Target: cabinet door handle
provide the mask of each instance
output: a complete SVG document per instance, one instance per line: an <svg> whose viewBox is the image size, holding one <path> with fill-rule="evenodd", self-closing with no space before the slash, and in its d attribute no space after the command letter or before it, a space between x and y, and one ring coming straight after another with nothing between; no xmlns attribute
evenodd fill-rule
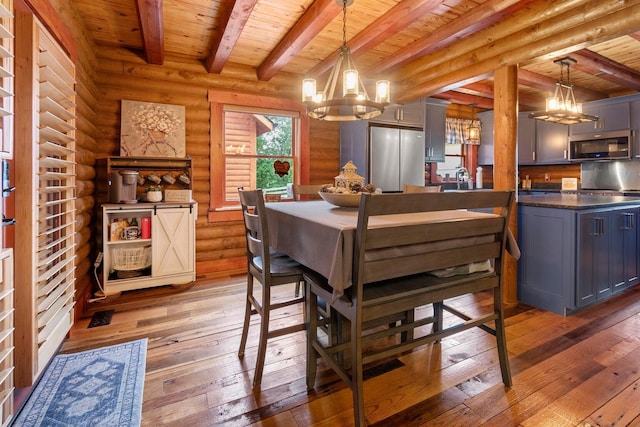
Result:
<svg viewBox="0 0 640 427"><path fill-rule="evenodd" d="M563 158L566 159L568 158L567 153L568 153L567 150L564 150L563 153Z"/></svg>
<svg viewBox="0 0 640 427"><path fill-rule="evenodd" d="M604 218L594 218L594 237L599 237L603 236L605 231L604 228Z"/></svg>
<svg viewBox="0 0 640 427"><path fill-rule="evenodd" d="M628 230L631 230L635 228L634 220L636 216L632 213L624 213L625 221L624 228Z"/></svg>
<svg viewBox="0 0 640 427"><path fill-rule="evenodd" d="M533 151L532 153L532 157L533 161L536 161L536 151Z"/></svg>

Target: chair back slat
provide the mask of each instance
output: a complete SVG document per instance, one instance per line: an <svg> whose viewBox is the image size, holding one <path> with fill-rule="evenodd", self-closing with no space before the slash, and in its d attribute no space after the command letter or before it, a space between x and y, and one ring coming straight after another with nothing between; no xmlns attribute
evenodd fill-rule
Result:
<svg viewBox="0 0 640 427"><path fill-rule="evenodd" d="M353 275L354 291L361 293L363 284L453 267L475 262L500 259L505 247L509 208L513 200L513 193L506 191L484 191L482 192L438 193L426 194L422 193L371 195L363 195L360 206L355 245ZM461 219L436 221L431 223L401 225L379 228L372 225L372 218L383 216L462 209L481 210L486 213Z"/></svg>
<svg viewBox="0 0 640 427"><path fill-rule="evenodd" d="M269 268L270 262L269 240L266 216L266 210L262 190L238 190L241 204L244 222L246 237L248 261L250 267L254 258L261 257L261 265L268 267L263 269L258 272L266 276L270 274Z"/></svg>

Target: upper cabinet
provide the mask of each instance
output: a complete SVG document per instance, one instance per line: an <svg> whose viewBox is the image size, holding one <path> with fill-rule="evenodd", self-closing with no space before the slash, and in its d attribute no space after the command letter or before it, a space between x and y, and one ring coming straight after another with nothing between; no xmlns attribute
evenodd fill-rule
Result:
<svg viewBox="0 0 640 427"><path fill-rule="evenodd" d="M535 120L528 118L528 112L518 113L517 149L518 155L518 164L534 164L536 161L537 150L536 149L536 125Z"/></svg>
<svg viewBox="0 0 640 427"><path fill-rule="evenodd" d="M494 153L493 130L494 125L493 120L494 112L491 110L478 113L478 117L481 123L480 145L478 147L478 165L494 165Z"/></svg>
<svg viewBox="0 0 640 427"><path fill-rule="evenodd" d="M424 122L425 142L425 162L444 162L445 158L445 145L446 123L446 111L448 102L434 99L427 99L425 105L425 118Z"/></svg>
<svg viewBox="0 0 640 427"><path fill-rule="evenodd" d="M568 155L568 126L561 124L531 119L526 120L535 121L536 145L536 164L560 164L569 162Z"/></svg>
<svg viewBox="0 0 640 427"><path fill-rule="evenodd" d="M528 113L522 113L518 114L518 132L517 136L518 164L522 165L541 164L553 164L568 163L568 131L567 126L554 123L545 122L528 118ZM478 165L493 165L494 161L493 116L493 111L486 111L478 114L480 120L482 124L480 145L478 149Z"/></svg>
<svg viewBox="0 0 640 427"><path fill-rule="evenodd" d="M633 148L632 154L634 158L640 158L640 98L631 101L630 104L631 128L633 130L632 134L633 142Z"/></svg>
<svg viewBox="0 0 640 427"><path fill-rule="evenodd" d="M570 125L570 134L572 135L596 132L601 132L630 129L630 106L629 102L620 102L612 103L609 99L602 102L595 102L587 104L583 104L583 112L589 114L595 115L600 118L596 121Z"/></svg>
<svg viewBox="0 0 640 427"><path fill-rule="evenodd" d="M372 123L381 123L401 126L414 127L422 129L424 125L424 116L425 112L423 99L411 103L399 106L395 108L388 108L379 116L371 120Z"/></svg>

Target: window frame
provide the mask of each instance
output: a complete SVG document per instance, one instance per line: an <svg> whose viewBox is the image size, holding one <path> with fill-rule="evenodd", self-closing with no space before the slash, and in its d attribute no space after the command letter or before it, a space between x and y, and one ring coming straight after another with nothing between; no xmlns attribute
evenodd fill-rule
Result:
<svg viewBox="0 0 640 427"><path fill-rule="evenodd" d="M292 148L294 153L296 175L294 179L295 183L309 182L310 160L310 120L306 112L306 108L302 102L262 95L246 94L210 89L208 93L208 100L210 104L210 164L209 168L210 182L209 193L210 199L208 217L209 222L241 220L240 205L229 206L224 199L224 185L225 176L224 109L226 105L240 108L258 108L267 110L286 111L298 113L297 124Z"/></svg>

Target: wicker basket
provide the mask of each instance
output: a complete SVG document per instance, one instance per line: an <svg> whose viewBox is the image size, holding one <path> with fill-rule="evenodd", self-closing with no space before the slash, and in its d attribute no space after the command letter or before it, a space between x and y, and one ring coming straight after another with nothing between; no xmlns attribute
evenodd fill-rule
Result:
<svg viewBox="0 0 640 427"><path fill-rule="evenodd" d="M151 246L146 246L142 247L133 247L113 248L113 269L117 271L129 271L140 270L149 267L151 264Z"/></svg>

